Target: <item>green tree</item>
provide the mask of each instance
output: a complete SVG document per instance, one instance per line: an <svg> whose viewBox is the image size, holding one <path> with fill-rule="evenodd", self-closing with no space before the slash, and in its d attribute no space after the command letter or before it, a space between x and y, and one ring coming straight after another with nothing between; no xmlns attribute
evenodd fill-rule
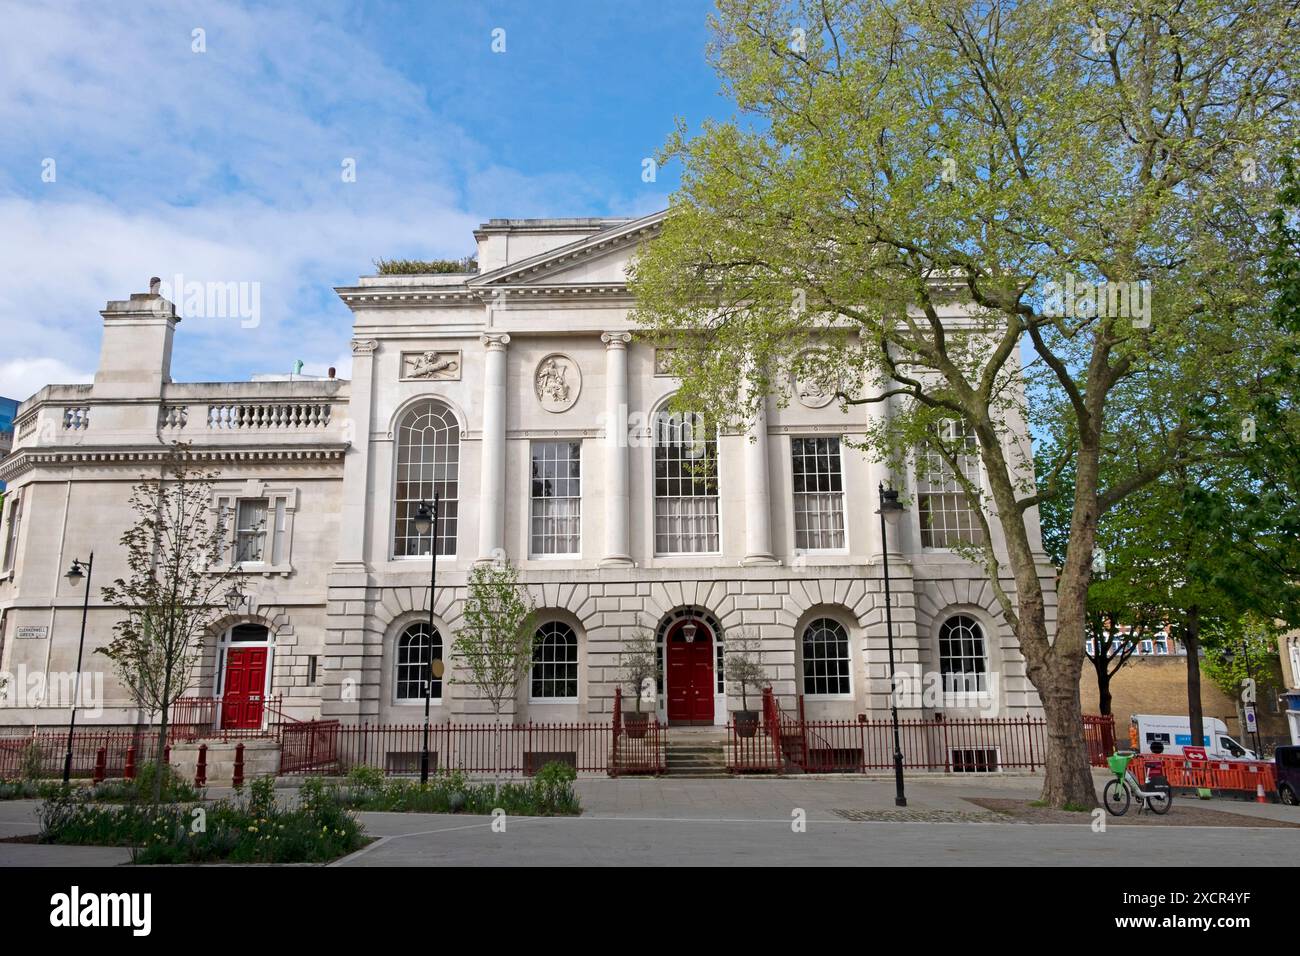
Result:
<svg viewBox="0 0 1300 956"><path fill-rule="evenodd" d="M163 766L171 706L193 688L206 636L225 608L224 593L241 579L233 565L222 556L226 530L212 518L211 487L216 474L198 468L189 445L174 444L158 478L145 477L134 487L129 501L136 521L120 538L129 574L102 589L103 600L121 611L112 642L97 651L111 659L114 669L148 715L160 715L154 758L154 766ZM161 800L163 773L154 778L153 801Z"/></svg>
<svg viewBox="0 0 1300 956"><path fill-rule="evenodd" d="M632 277L641 322L652 338L676 344L670 369L682 378L677 408L712 411L731 423L752 418L757 402L795 373L834 390L842 407L895 400L895 412L867 434L871 449L899 464L923 441L935 444L954 472L959 443L935 440L935 426L955 421L947 435L973 435L989 490L957 475L989 543L991 521L1002 525L1006 563L987 544L967 551L985 569L1043 703L1049 731L1043 798L1051 806L1096 804L1082 732L1078 689L1097 519L1124 497L1183 460L1196 445L1189 412L1165 429L1152 410L1187 410L1205 389L1236 374L1233 344L1256 334L1262 300L1260 221L1277 174L1266 161L1272 144L1291 139L1295 118L1288 68L1298 43L1291 3L1266 1L1241 9L1203 0L1118 4L1065 0L928 3L917 0L719 0L710 55L743 118L709 123L692 139L680 128L661 158L682 160L682 179L659 237L637 258ZM1025 516L1057 490L1051 468L1035 491L1031 455L1020 429L1028 414L1019 380L1022 343L1030 376L1042 376L1065 402L1056 445L1075 467L1069 538L1059 577L1056 634L1049 633L1040 560ZM1106 290L1134 293L1094 310L1061 290L1104 281Z"/></svg>
<svg viewBox="0 0 1300 956"><path fill-rule="evenodd" d="M520 681L528 671L532 661L533 639L532 621L534 609L529 593L519 582L516 568L509 562L478 563L470 571L462 619L452 648L459 673L465 676L452 678L452 682L471 685L491 707L495 724L499 725L506 703L514 699ZM498 729L496 743L496 767L500 767L501 734Z"/></svg>

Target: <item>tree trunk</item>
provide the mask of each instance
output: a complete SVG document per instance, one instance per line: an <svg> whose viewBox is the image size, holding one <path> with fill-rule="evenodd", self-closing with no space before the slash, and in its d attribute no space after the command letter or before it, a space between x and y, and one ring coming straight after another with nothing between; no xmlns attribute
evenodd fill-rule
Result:
<svg viewBox="0 0 1300 956"><path fill-rule="evenodd" d="M152 803L156 805L161 802L163 778L166 772L165 755L170 702L170 693L172 684L170 664L164 677L164 681L160 724L155 754Z"/></svg>
<svg viewBox="0 0 1300 956"><path fill-rule="evenodd" d="M1078 668L1071 669L1064 661L1058 661L1055 666L1042 670L1034 681L1039 690L1046 720L1047 746L1045 757L1045 776L1041 799L1051 807L1094 807L1098 804L1086 745L1082 731L1082 711L1079 693Z"/></svg>
<svg viewBox="0 0 1300 956"><path fill-rule="evenodd" d="M1187 682L1190 735L1193 746L1201 746L1204 742L1204 727L1200 683L1199 642L1200 618L1198 605L1194 604L1188 609L1183 637L1187 655Z"/></svg>
<svg viewBox="0 0 1300 956"><path fill-rule="evenodd" d="M1112 712L1112 695L1110 687L1111 677L1108 662L1104 659L1092 658L1097 681L1099 714L1103 716L1109 716Z"/></svg>
<svg viewBox="0 0 1300 956"><path fill-rule="evenodd" d="M1083 727L1079 685L1084 657L1085 613L1090 574L1091 535L1080 535L1090 541L1081 551L1089 556L1086 564L1077 554L1074 540L1059 584L1056 638L1048 645L1045 610L1040 601L1035 607L1028 607L1021 601L1021 628L1034 627L1038 633L1020 642L1023 649L1046 648L1045 652L1027 654L1027 671L1039 693L1044 711L1048 739L1042 800L1049 806L1057 808L1075 807L1094 808L1098 804Z"/></svg>

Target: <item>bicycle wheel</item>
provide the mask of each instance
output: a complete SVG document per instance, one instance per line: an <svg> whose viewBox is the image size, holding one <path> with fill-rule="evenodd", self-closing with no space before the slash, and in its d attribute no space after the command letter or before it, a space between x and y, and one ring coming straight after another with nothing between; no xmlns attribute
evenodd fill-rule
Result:
<svg viewBox="0 0 1300 956"><path fill-rule="evenodd" d="M1148 809L1152 812L1158 815L1163 815L1171 809L1173 796L1171 791L1167 788L1161 787L1159 793L1146 798L1146 804Z"/></svg>
<svg viewBox="0 0 1300 956"><path fill-rule="evenodd" d="M1131 800L1128 787L1122 780L1111 780L1105 786L1103 793L1103 803L1107 812L1115 816L1123 816L1129 808Z"/></svg>

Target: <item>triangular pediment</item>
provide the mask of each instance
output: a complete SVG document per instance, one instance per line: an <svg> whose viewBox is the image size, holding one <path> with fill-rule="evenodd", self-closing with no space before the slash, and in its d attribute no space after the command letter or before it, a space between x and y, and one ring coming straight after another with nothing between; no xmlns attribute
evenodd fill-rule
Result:
<svg viewBox="0 0 1300 956"><path fill-rule="evenodd" d="M665 210L604 229L572 242L477 276L468 283L470 288L528 285L608 284L625 282L628 262L638 246L657 233L666 214Z"/></svg>

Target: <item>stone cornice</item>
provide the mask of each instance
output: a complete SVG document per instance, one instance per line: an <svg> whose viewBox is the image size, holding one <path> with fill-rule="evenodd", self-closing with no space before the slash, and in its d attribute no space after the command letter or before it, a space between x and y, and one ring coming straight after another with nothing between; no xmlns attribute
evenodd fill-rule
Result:
<svg viewBox="0 0 1300 956"><path fill-rule="evenodd" d="M632 296L624 282L598 283L505 284L469 289L444 290L415 292L404 288L340 288L335 290L350 308L414 309L440 305L457 305L474 306L499 301L500 296L505 295L507 300L526 298L533 301L594 300L631 301Z"/></svg>
<svg viewBox="0 0 1300 956"><path fill-rule="evenodd" d="M124 448L49 448L20 449L0 463L0 480L11 481L34 468L49 467L58 468L89 464L127 467L162 463L169 457L172 449L161 447L154 449ZM280 462L341 462L347 450L347 445L333 444L305 447L270 447L190 448L194 460L211 463Z"/></svg>

